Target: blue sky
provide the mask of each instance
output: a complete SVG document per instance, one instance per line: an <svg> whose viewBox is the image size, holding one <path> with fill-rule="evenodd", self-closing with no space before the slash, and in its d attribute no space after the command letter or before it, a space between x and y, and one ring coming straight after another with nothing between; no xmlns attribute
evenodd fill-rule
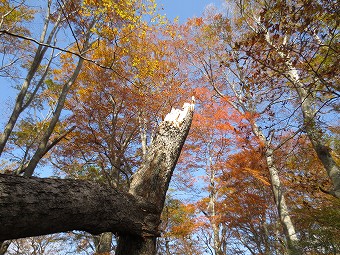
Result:
<svg viewBox="0 0 340 255"><path fill-rule="evenodd" d="M164 9L161 9L161 13L166 15L169 20L173 20L178 16L181 23L186 22L187 18L196 17L200 16L204 11L205 7L210 4L214 4L215 6L220 7L225 0L157 0L158 7ZM10 111L8 104L9 102L13 102L16 96L13 92L13 90L7 86L1 85L0 92L0 112L3 118L0 121L0 127L3 123L6 118L3 117L8 115ZM4 80L0 80L2 82Z"/></svg>
<svg viewBox="0 0 340 255"><path fill-rule="evenodd" d="M156 0L161 13L161 14L165 14L168 19L172 20L178 17L180 22L181 23L185 22L188 18L201 16L208 5L213 4L218 7L221 7L223 2L226 0ZM1 116L0 121L0 128L3 128L8 119L12 107L17 94L12 87L11 88L8 80L3 79L2 80L0 76L0 112Z"/></svg>
<svg viewBox="0 0 340 255"><path fill-rule="evenodd" d="M216 6L221 6L223 1L224 0L157 0L157 3L159 7L163 7L165 9L161 11L161 12L165 14L171 20L172 20L177 17L179 17L179 21L182 23L183 22L188 18L192 17L196 17L200 16L203 12L206 6L210 4L214 4Z"/></svg>

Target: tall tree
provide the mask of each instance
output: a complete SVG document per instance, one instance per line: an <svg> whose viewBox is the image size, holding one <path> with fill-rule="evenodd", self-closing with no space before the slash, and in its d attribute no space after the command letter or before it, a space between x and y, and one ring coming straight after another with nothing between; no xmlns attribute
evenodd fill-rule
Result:
<svg viewBox="0 0 340 255"><path fill-rule="evenodd" d="M191 47L189 52L191 61L201 74L203 84L216 92L217 96L221 97L221 102L226 102L239 114L241 123L248 123L250 128L248 138L255 135L258 145L262 148L268 170L270 175L271 185L277 210L284 232L287 242L287 252L290 254L299 254L298 241L298 237L290 215L278 169L275 164L274 151L275 147L273 139L275 131L279 132L282 126L276 124L270 125L269 123L270 128L265 128L264 119L273 120L271 107L281 100L284 100L282 94L277 94L268 87L264 76L261 85L251 81L253 70L245 55L240 54L234 47L232 39L232 30L229 21L220 14L217 14L210 10L205 19L198 19L192 23L190 32L197 31L198 35L195 35L195 44ZM227 48L229 52L225 52Z"/></svg>
<svg viewBox="0 0 340 255"><path fill-rule="evenodd" d="M340 168L333 155L332 148L327 143L325 125L322 123L332 118L331 114L338 114L332 110L338 107L339 90L338 81L339 69L337 64L338 60L338 44L339 22L338 7L335 2L327 1L295 1L291 2L279 1L267 1L262 3L250 4L250 2L240 2L237 6L242 22L248 30L238 45L240 50L252 59L259 69L267 70L276 77L279 84L283 85L296 94L303 120L300 129L306 132L314 149L333 183L333 188L328 192L339 198L340 176Z"/></svg>
<svg viewBox="0 0 340 255"><path fill-rule="evenodd" d="M304 253L310 252L323 253L336 253L339 249L339 244L337 234L339 226L333 222L339 220L338 207L338 199L328 195L321 191L321 189L328 189L332 184L327 174L323 169L323 165L318 158L307 136L304 135L299 138L286 143L276 152L278 157L286 159L279 163L279 167L285 174L284 182L289 196L290 206L296 218L296 227L300 234L300 244ZM287 134L288 138L291 135Z"/></svg>

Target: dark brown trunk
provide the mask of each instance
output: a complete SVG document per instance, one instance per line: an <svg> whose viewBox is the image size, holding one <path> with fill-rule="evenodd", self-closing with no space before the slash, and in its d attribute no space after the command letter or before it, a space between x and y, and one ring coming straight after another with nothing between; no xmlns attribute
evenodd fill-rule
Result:
<svg viewBox="0 0 340 255"><path fill-rule="evenodd" d="M156 237L143 237L135 235L123 234L119 236L117 249L116 250L116 255L128 255L126 254L133 255L151 255L156 254Z"/></svg>
<svg viewBox="0 0 340 255"><path fill-rule="evenodd" d="M0 174L0 241L25 237L77 230L87 231L93 234L98 234L104 232L116 232L129 233L142 236L149 234L157 235L156 233L158 224L159 212L155 210L153 205L147 203L142 199L126 193L115 190L110 187L88 181L61 179L47 179L6 175Z"/></svg>

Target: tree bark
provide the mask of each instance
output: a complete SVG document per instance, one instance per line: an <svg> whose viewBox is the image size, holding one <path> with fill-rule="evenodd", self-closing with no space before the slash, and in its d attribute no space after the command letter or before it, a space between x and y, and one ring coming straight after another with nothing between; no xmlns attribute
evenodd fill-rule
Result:
<svg viewBox="0 0 340 255"><path fill-rule="evenodd" d="M330 147L326 146L326 142L324 140L324 133L322 129L318 124L316 120L317 111L315 107L316 101L313 97L315 90L307 86L303 83L296 67L292 64L292 60L290 56L285 52L280 50L281 47L276 47L273 43L270 38L269 32L267 30L266 34L265 39L269 46L273 48L281 58L287 60L284 62L286 69L285 76L292 84L298 95L299 96L304 123L304 127L308 137L319 159L323 165L333 185L333 190L327 192L335 197L340 198L340 167L332 156Z"/></svg>
<svg viewBox="0 0 340 255"><path fill-rule="evenodd" d="M88 181L65 179L57 179L26 177L6 175L0 174L0 241L19 238L63 232L74 230L81 230L96 234L110 231L111 232L129 233L140 236L151 235L156 236L159 219L159 211L155 209L155 206L139 197L126 193L115 190L110 187Z"/></svg>

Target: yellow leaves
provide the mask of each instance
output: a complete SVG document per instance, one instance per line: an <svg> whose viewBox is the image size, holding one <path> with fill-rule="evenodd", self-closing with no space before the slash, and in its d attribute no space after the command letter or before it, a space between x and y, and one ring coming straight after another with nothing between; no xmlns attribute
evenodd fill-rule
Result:
<svg viewBox="0 0 340 255"><path fill-rule="evenodd" d="M132 67L136 68L138 72L135 76L135 77L140 79L144 79L152 77L157 70L159 70L159 60L151 57L146 55L142 55L138 54L138 55L133 56L132 61Z"/></svg>
<svg viewBox="0 0 340 255"><path fill-rule="evenodd" d="M132 62L132 66L135 67L137 67L140 63L140 59L137 57L135 57Z"/></svg>
<svg viewBox="0 0 340 255"><path fill-rule="evenodd" d="M165 84L165 78L172 66L167 58L175 53L168 48L168 43L158 38L163 37L172 40L177 36L176 30L166 26L167 22L165 16L156 13L157 5L155 0L126 0L122 1L102 0L82 0L82 12L85 16L95 18L96 15L98 20L93 32L98 34L100 38L97 43L93 44L91 51L86 52L89 57L104 66L114 68L116 72L125 77L135 84L146 84L153 86L160 83ZM63 64L63 69L71 69L72 60L67 62L68 57L66 53L62 58ZM148 14L150 16L151 26L147 19ZM80 91L80 95L85 95L85 91ZM154 82L154 78L161 81ZM86 68L89 64L85 63Z"/></svg>
<svg viewBox="0 0 340 255"><path fill-rule="evenodd" d="M88 98L90 96L93 91L93 90L94 89L89 86L85 87L80 88L77 92L78 92L78 95L82 101L85 101L87 97Z"/></svg>
<svg viewBox="0 0 340 255"><path fill-rule="evenodd" d="M106 8L108 8L109 9L113 7L113 9L118 16L122 19L131 21L132 22L136 22L138 18L135 16L131 10L133 10L133 6L134 4L130 1L119 1L119 2L112 5L111 1L109 1L110 3L105 3L104 5L106 4ZM122 4L123 3L125 4Z"/></svg>
<svg viewBox="0 0 340 255"><path fill-rule="evenodd" d="M0 12L3 19L4 17L5 22L18 22L26 20L27 21L31 20L35 17L33 16L35 12L35 11L31 9L29 9L23 5L18 4L18 5L13 4L6 0L1 0L0 3Z"/></svg>
<svg viewBox="0 0 340 255"><path fill-rule="evenodd" d="M29 8L23 4L17 3L12 3L15 1L0 0L0 29L4 29L23 35L30 35L30 30L23 24L26 22L32 21L34 17L36 10ZM10 38L11 43L12 47L18 49L20 48L25 49L29 44L29 42L17 41L16 42L15 38Z"/></svg>
<svg viewBox="0 0 340 255"><path fill-rule="evenodd" d="M155 14L156 6L156 0L150 0L145 1L141 0L125 0L121 1L103 0L100 1L96 0L83 0L82 11L82 16L93 17L97 16L98 21L95 27L94 31L101 36L110 40L116 40L117 31L127 30L131 33L135 33L141 27L147 16L151 16L151 19L156 21L161 20L161 16ZM123 37L123 42L129 42L128 38Z"/></svg>
<svg viewBox="0 0 340 255"><path fill-rule="evenodd" d="M158 14L156 15L153 17L152 16L151 23L156 23L161 26L168 24L168 20L167 20L165 15Z"/></svg>
<svg viewBox="0 0 340 255"><path fill-rule="evenodd" d="M153 15L155 13L157 6L157 4L155 0L149 0L147 3L149 4L141 3L141 9L143 10L143 14Z"/></svg>
<svg viewBox="0 0 340 255"><path fill-rule="evenodd" d="M44 131L45 131L49 123L47 120L37 121L33 121L32 119L28 119L26 120L21 120L17 128L17 131L13 132L13 136L15 140L17 145L23 146L26 144L28 144L32 146L35 142L40 140Z"/></svg>
<svg viewBox="0 0 340 255"><path fill-rule="evenodd" d="M112 21L112 18L118 19L129 23L134 24L141 20L143 15L153 15L156 9L157 5L155 0L149 0L145 1L139 0L126 0L120 1L104 0L98 1L100 0L83 0L83 10L84 14L90 14L101 15L107 22Z"/></svg>

